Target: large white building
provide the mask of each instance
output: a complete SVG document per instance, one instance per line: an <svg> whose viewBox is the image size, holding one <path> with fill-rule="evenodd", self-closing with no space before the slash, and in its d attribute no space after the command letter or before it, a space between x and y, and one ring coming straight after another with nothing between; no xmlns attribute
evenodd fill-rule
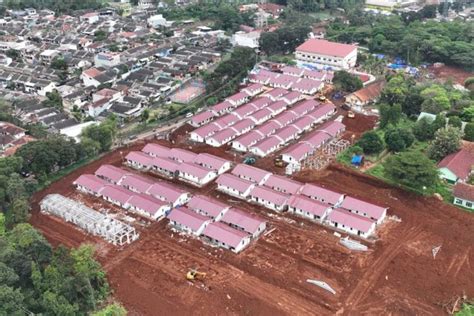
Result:
<svg viewBox="0 0 474 316"><path fill-rule="evenodd" d="M311 64L322 67L329 67L339 69L348 69L355 66L357 59L357 46L353 45L337 43L321 39L317 39L311 38L296 48L295 55L297 62L301 64Z"/></svg>

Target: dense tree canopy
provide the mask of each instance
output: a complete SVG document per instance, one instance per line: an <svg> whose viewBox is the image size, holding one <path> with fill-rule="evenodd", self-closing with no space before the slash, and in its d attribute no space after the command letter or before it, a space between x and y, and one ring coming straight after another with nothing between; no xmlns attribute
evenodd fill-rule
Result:
<svg viewBox="0 0 474 316"><path fill-rule="evenodd" d="M360 78L356 75L351 74L346 71L342 70L334 72L333 82L334 84L338 90L342 90L346 92L353 92L358 90L362 88L363 84Z"/></svg>
<svg viewBox="0 0 474 316"><path fill-rule="evenodd" d="M386 161L383 163L385 176L396 182L412 188L421 189L424 187L434 187L439 181L438 172L435 163L424 155L423 153L416 151L408 151L388 157Z"/></svg>
<svg viewBox="0 0 474 316"><path fill-rule="evenodd" d="M92 9L97 9L102 7L105 1L99 0L72 0L68 1L60 0L40 0L42 1L34 0L4 0L3 3L7 8L16 9L30 8L43 9L49 9L54 11L58 13L63 13L70 12L75 10Z"/></svg>
<svg viewBox="0 0 474 316"><path fill-rule="evenodd" d="M368 46L371 52L387 54L393 56L400 56L413 63L428 62L438 62L472 68L474 58L473 23L461 21L440 22L436 21L408 21L408 26L401 16L395 15L387 16L370 14L360 10L349 15L349 23L336 19L329 27L327 33L328 38L336 41L350 43L357 42L362 45Z"/></svg>
<svg viewBox="0 0 474 316"><path fill-rule="evenodd" d="M276 31L272 32L266 32L262 33L259 42L261 50L268 55L277 54L286 54L291 53L301 44L306 40L311 29L309 25L298 24L296 25L286 25L277 29Z"/></svg>
<svg viewBox="0 0 474 316"><path fill-rule="evenodd" d="M77 249L70 250L60 247L53 251L51 247L41 234L28 224L19 224L0 238L0 315L23 315L27 312L48 315L71 315L86 314L96 308L96 304L108 295L108 285L100 265L93 258L93 250L91 246L81 246Z"/></svg>
<svg viewBox="0 0 474 316"><path fill-rule="evenodd" d="M402 128L398 127L399 128L391 128L385 132L384 139L388 149L393 152L398 152L402 151L406 149L412 145L415 139L414 135L413 135L412 131L406 128Z"/></svg>
<svg viewBox="0 0 474 316"><path fill-rule="evenodd" d="M366 154L375 154L379 153L384 149L384 145L382 140L380 136L374 131L369 131L365 133L364 133L361 138L357 143L357 145L361 147Z"/></svg>
<svg viewBox="0 0 474 316"><path fill-rule="evenodd" d="M435 132L435 138L428 149L428 154L431 159L438 161L442 159L448 155L455 152L460 149L461 143L462 133L460 129L455 127L449 126L440 129Z"/></svg>

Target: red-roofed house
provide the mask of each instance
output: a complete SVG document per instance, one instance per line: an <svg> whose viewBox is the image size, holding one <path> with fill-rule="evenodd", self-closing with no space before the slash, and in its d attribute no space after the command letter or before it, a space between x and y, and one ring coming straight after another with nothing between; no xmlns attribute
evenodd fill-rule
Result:
<svg viewBox="0 0 474 316"><path fill-rule="evenodd" d="M145 194L136 194L129 199L126 206L130 210L139 214L140 215L156 220L166 215L166 212L170 210L170 206L169 204L158 199L152 196Z"/></svg>
<svg viewBox="0 0 474 316"><path fill-rule="evenodd" d="M249 214L240 209L235 208L231 208L223 216L220 221L227 224L236 229L249 233L253 238L257 238L266 228L266 221L258 217Z"/></svg>
<svg viewBox="0 0 474 316"><path fill-rule="evenodd" d="M243 135L232 141L232 148L238 151L239 151L243 152L248 151L249 147L253 145L265 137L264 135L256 131L250 131L250 132Z"/></svg>
<svg viewBox="0 0 474 316"><path fill-rule="evenodd" d="M229 206L219 201L209 197L201 195L196 195L190 199L187 205L188 208L196 212L209 217L217 221L218 221L229 208Z"/></svg>
<svg viewBox="0 0 474 316"><path fill-rule="evenodd" d="M438 164L439 171L441 179L444 179L450 183L465 182L469 177L472 172L472 170L474 163L474 155L466 149L461 149L460 151L451 154L447 156L442 160Z"/></svg>
<svg viewBox="0 0 474 316"><path fill-rule="evenodd" d="M266 187L258 186L252 189L249 195L251 200L265 207L279 212L284 211L287 207L288 200L290 196L286 194L276 191Z"/></svg>
<svg viewBox="0 0 474 316"><path fill-rule="evenodd" d="M177 229L194 235L199 236L207 225L211 222L210 218L197 213L185 207L180 207L172 210L170 214L167 216L172 226Z"/></svg>
<svg viewBox="0 0 474 316"><path fill-rule="evenodd" d="M239 164L230 172L234 175L239 177L240 178L253 182L259 185L262 185L272 174L268 171L251 166L244 164Z"/></svg>
<svg viewBox="0 0 474 316"><path fill-rule="evenodd" d="M245 232L235 229L223 223L218 223L214 222L216 223L211 223L203 230L202 235L211 241L219 246L232 251L238 253L248 246L250 242L250 235Z"/></svg>
<svg viewBox="0 0 474 316"><path fill-rule="evenodd" d="M381 207L361 200L351 197L345 197L339 207L346 209L352 213L360 215L373 220L378 224L382 223L386 215L387 208Z"/></svg>
<svg viewBox="0 0 474 316"><path fill-rule="evenodd" d="M120 181L120 185L129 190L135 192L140 193L144 193L148 191L148 190L155 182L153 179L143 176L135 174L128 174Z"/></svg>
<svg viewBox="0 0 474 316"><path fill-rule="evenodd" d="M130 151L125 158L127 164L133 168L140 169L150 169L153 165L153 157L145 153L137 151Z"/></svg>
<svg viewBox="0 0 474 316"><path fill-rule="evenodd" d="M100 167L95 171L95 175L107 181L115 184L119 183L122 178L127 174L130 173L125 170L114 166L106 164Z"/></svg>
<svg viewBox="0 0 474 316"><path fill-rule="evenodd" d="M203 167L197 164L185 162L179 165L179 177L185 181L194 185L198 186L202 186L208 183L217 177L217 172L213 170Z"/></svg>
<svg viewBox="0 0 474 316"><path fill-rule="evenodd" d="M231 162L225 159L221 158L217 156L206 153L200 153L198 155L194 161L194 163L198 164L206 168L214 170L218 173L216 174L221 174L227 171L231 168Z"/></svg>
<svg viewBox="0 0 474 316"><path fill-rule="evenodd" d="M233 105L234 107L239 106L243 104L249 100L249 94L248 94L245 92L239 92L226 98L226 102L227 101Z"/></svg>
<svg viewBox="0 0 474 316"><path fill-rule="evenodd" d="M100 194L104 200L105 200L119 206L123 208L126 208L128 201L136 194L118 185L113 185L109 184L109 185L104 186L100 192Z"/></svg>
<svg viewBox="0 0 474 316"><path fill-rule="evenodd" d="M308 143L304 142L300 142L291 146L282 153L282 160L290 164L299 164L310 155L313 153L313 149Z"/></svg>
<svg viewBox="0 0 474 316"><path fill-rule="evenodd" d="M168 157L170 149L170 148L167 147L162 145L150 143L148 143L143 147L142 151L154 157Z"/></svg>
<svg viewBox="0 0 474 316"><path fill-rule="evenodd" d="M330 211L331 207L330 205L321 202L302 195L292 195L288 202L288 211L295 214L308 218L312 220L317 220L322 221Z"/></svg>
<svg viewBox="0 0 474 316"><path fill-rule="evenodd" d="M302 183L292 180L284 176L275 175L271 175L264 183L263 185L273 189L274 190L284 193L289 194L295 194L300 190L303 185Z"/></svg>
<svg viewBox="0 0 474 316"><path fill-rule="evenodd" d="M232 128L228 127L223 129L208 137L205 142L209 145L215 147L219 147L227 143L233 139L238 136L238 132Z"/></svg>
<svg viewBox="0 0 474 316"><path fill-rule="evenodd" d="M197 155L197 154L187 150L179 148L173 148L169 151L168 156L168 158L180 162L192 162L196 159Z"/></svg>
<svg viewBox="0 0 474 316"><path fill-rule="evenodd" d="M275 136L271 136L267 138L266 138L261 141L258 142L250 148L250 151L256 155L260 157L264 157L269 154L277 150L284 142L279 138Z"/></svg>
<svg viewBox="0 0 474 316"><path fill-rule="evenodd" d="M355 214L343 209L337 208L329 213L327 220L329 224L334 227L342 230L346 232L366 238L368 238L375 230L376 222L366 217Z"/></svg>
<svg viewBox="0 0 474 316"><path fill-rule="evenodd" d="M108 184L108 182L94 175L90 174L83 174L77 179L72 183L77 187L77 189L86 193L96 195L94 196L99 196L101 190L104 186Z"/></svg>
<svg viewBox="0 0 474 316"><path fill-rule="evenodd" d="M157 172L166 176L172 178L178 175L178 172L180 163L175 160L174 160L167 158L157 157L153 159L153 165L152 169Z"/></svg>
<svg viewBox="0 0 474 316"><path fill-rule="evenodd" d="M310 183L306 183L300 190L299 194L301 194L314 199L321 201L321 202L330 204L334 206L338 206L342 202L344 198L343 194L332 191Z"/></svg>
<svg viewBox="0 0 474 316"><path fill-rule="evenodd" d="M209 111L206 111L196 114L190 119L189 124L193 126L194 127L199 127L208 123L215 117L215 115L212 111L208 110Z"/></svg>
<svg viewBox="0 0 474 316"><path fill-rule="evenodd" d="M216 181L217 185L218 185L217 190L221 191L227 194L241 198L246 198L254 187L255 183L238 177L234 175L225 173L219 176Z"/></svg>
<svg viewBox="0 0 474 316"><path fill-rule="evenodd" d="M295 55L297 61L303 63L314 63L338 68L347 69L354 67L357 59L357 46L353 45L337 43L321 39L315 39L313 38L308 40L296 48Z"/></svg>
<svg viewBox="0 0 474 316"><path fill-rule="evenodd" d="M455 205L459 205L466 208L473 209L474 209L474 186L467 184L462 183L458 183L454 186L453 191L454 200L453 202Z"/></svg>
<svg viewBox="0 0 474 316"><path fill-rule="evenodd" d="M190 132L190 139L197 142L204 142L206 138L212 135L221 129L221 127L216 124L212 122L210 124L204 125Z"/></svg>
<svg viewBox="0 0 474 316"><path fill-rule="evenodd" d="M171 184L166 182L157 182L150 187L146 193L151 195L163 201L170 203L174 207L178 206L183 205L189 201L190 197L190 193Z"/></svg>
<svg viewBox="0 0 474 316"><path fill-rule="evenodd" d="M250 96L253 97L257 95L263 91L264 89L264 85L257 83L253 84L252 84L241 90L246 93Z"/></svg>

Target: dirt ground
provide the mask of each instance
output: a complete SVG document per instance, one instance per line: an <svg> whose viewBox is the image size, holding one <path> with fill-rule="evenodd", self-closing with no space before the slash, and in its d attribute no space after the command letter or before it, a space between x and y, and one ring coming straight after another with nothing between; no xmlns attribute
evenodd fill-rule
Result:
<svg viewBox="0 0 474 316"><path fill-rule="evenodd" d="M72 173L34 196L32 224L43 232L52 245L63 244L72 248L86 241L96 245L98 259L104 266L116 298L123 303L131 315L179 314L210 315L445 315L446 303L463 294L474 298L474 253L473 215L432 198L422 198L389 186L378 180L337 165L332 165L322 172L306 171L295 176L297 180L315 183L381 205L390 206L389 215L397 215L403 221L388 220L378 231L378 240L368 244L371 251L364 253L352 252L340 245L333 232L317 224L287 215L280 215L257 206L233 199L217 192L214 184L198 189L188 187L192 192L210 195L268 219L268 235L262 236L239 255L205 245L201 241L170 231L165 220L149 224L145 220L135 223L141 234L139 240L121 248L114 247L100 239L86 235L76 228L53 217L39 213L38 203L47 193L58 193L75 198L82 196L83 202L97 209L110 206L99 200L86 197L74 191L72 182L81 174L94 172L101 164L110 163L119 166L128 151L141 149L143 142L127 148L122 148ZM185 280L185 274L192 267L208 273L204 282L191 283ZM337 291L335 295L308 283L306 279L322 279ZM432 247L442 246L435 259L432 255ZM228 152L222 150L215 153L233 156ZM198 146L195 151L208 150Z"/></svg>
<svg viewBox="0 0 474 316"><path fill-rule="evenodd" d="M458 84L463 85L465 80L469 77L473 76L474 74L473 72L470 72L463 69L451 66L448 66L444 65L446 66L436 67L432 66L428 69L430 73L431 73L436 77L434 78L439 78L445 80L451 80Z"/></svg>

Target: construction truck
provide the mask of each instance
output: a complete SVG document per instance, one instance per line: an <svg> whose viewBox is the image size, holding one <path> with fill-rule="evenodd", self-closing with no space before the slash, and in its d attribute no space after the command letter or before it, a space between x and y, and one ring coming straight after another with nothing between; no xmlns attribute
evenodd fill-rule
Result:
<svg viewBox="0 0 474 316"><path fill-rule="evenodd" d="M188 281L201 280L201 281L205 279L206 275L207 274L203 272L199 272L199 271L195 269L192 269L188 271L186 275L186 278Z"/></svg>

